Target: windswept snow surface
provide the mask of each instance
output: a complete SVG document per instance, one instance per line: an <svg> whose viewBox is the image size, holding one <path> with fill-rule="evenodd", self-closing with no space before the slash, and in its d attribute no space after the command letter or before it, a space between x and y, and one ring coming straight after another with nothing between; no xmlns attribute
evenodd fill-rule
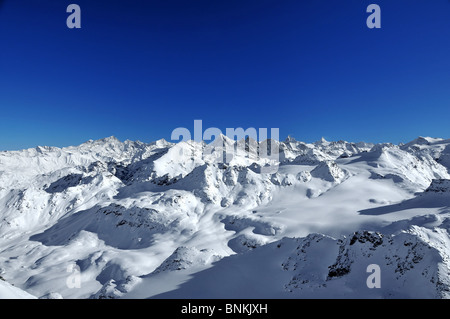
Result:
<svg viewBox="0 0 450 319"><path fill-rule="evenodd" d="M232 157L225 156L236 142L222 136L210 144L191 141L175 144L162 140L151 143L120 141L112 137L64 148L46 147L0 153L0 298L343 298L450 298L450 140L422 137L403 145L319 141L311 144L298 141L291 137L282 142L270 141L278 146L278 159L257 156L270 142L240 141L245 148L238 148ZM379 265L381 288L369 288L366 281L370 274L367 266Z"/></svg>
<svg viewBox="0 0 450 319"><path fill-rule="evenodd" d="M0 299L36 299L36 297L31 295L28 293L18 288L17 288L10 284L5 282L4 280L0 280Z"/></svg>

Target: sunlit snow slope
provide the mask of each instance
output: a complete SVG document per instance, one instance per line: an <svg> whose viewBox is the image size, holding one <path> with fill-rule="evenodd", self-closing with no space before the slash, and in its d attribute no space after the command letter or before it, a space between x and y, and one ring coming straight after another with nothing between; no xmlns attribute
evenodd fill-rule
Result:
<svg viewBox="0 0 450 319"><path fill-rule="evenodd" d="M44 147L19 151L0 152L0 277L0 298L334 298L450 298L450 140L422 137L403 145L319 141L311 144L300 142L291 137L282 142L270 141L278 146L277 158L268 160L257 155L268 142L240 141L246 145L229 157L223 156L227 146L237 144L225 136L221 136L209 145L192 141L175 144L160 140L149 144L130 141L121 142L113 137L64 148ZM367 265L377 264L381 271L381 288L369 288L366 283L368 276Z"/></svg>

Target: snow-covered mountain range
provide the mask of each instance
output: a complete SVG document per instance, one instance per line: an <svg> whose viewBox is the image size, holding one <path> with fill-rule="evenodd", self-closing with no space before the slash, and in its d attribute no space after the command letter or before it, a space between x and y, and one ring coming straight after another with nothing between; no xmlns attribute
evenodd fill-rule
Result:
<svg viewBox="0 0 450 319"><path fill-rule="evenodd" d="M450 298L450 140L422 137L403 145L319 141L311 144L297 141L291 137L277 144L279 152L275 170L268 172L262 169L268 162L239 149L229 162L220 161L225 144L232 145L236 142L220 135L212 144L189 141L176 144L161 140L149 144L136 141L120 141L112 137L64 148L46 147L0 153L0 298L334 298ZM369 288L366 283L368 276L367 265L379 265L381 288Z"/></svg>

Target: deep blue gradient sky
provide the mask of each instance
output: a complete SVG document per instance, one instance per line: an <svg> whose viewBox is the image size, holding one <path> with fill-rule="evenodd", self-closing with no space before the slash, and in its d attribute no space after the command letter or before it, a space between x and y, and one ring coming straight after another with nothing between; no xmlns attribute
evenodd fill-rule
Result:
<svg viewBox="0 0 450 319"><path fill-rule="evenodd" d="M450 137L450 0L444 0L192 0L69 0L0 0L0 150L19 149L38 145L67 146L113 135L122 140L128 139L148 142L161 138L169 139L173 129L184 126L193 132L194 119L203 119L203 127L217 127L224 131L227 127L279 128L281 140L290 134L303 141L312 142L320 139L377 142L406 142L419 136ZM382 29L368 29L366 8L371 2L381 6ZM68 29L66 8L71 2L81 6L81 29Z"/></svg>

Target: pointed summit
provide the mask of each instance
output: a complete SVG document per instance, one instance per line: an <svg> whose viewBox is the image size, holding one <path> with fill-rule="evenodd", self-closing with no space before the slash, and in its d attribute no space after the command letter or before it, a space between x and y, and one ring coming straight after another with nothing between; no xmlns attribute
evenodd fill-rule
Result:
<svg viewBox="0 0 450 319"><path fill-rule="evenodd" d="M285 143L297 142L296 141L296 139L290 135L287 135L289 136L285 139Z"/></svg>
<svg viewBox="0 0 450 319"><path fill-rule="evenodd" d="M329 142L323 137L318 141L313 144L316 145L326 145L330 143L331 142Z"/></svg>
<svg viewBox="0 0 450 319"><path fill-rule="evenodd" d="M217 136L215 138L210 144L210 145L218 147L221 147L227 145L232 145L236 142L225 135L221 133Z"/></svg>

